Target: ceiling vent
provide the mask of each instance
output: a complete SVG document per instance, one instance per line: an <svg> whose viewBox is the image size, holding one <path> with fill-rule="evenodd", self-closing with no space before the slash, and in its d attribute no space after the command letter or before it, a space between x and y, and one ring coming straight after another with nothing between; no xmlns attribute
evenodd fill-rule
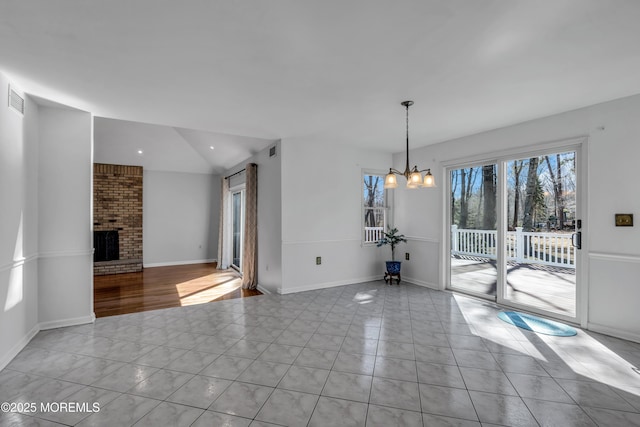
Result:
<svg viewBox="0 0 640 427"><path fill-rule="evenodd" d="M277 154L276 150L276 146L275 145L271 147L270 146L269 153L269 157L275 157Z"/></svg>
<svg viewBox="0 0 640 427"><path fill-rule="evenodd" d="M24 97L19 94L9 85L9 97L8 106L16 111L22 115L24 115L24 111L25 103Z"/></svg>

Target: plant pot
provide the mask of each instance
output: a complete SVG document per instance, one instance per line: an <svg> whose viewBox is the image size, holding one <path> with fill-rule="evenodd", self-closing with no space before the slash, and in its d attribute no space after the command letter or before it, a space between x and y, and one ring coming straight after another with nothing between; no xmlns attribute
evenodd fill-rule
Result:
<svg viewBox="0 0 640 427"><path fill-rule="evenodd" d="M386 270L388 274L395 275L399 274L401 269L401 261L386 261Z"/></svg>

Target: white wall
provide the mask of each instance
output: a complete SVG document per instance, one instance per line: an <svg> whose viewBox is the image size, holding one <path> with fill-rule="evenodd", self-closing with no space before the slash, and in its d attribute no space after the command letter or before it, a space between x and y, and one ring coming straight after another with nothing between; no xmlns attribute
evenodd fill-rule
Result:
<svg viewBox="0 0 640 427"><path fill-rule="evenodd" d="M172 172L164 172L144 170L143 183L143 259L145 267L203 262L211 262L216 258L217 254L220 177L215 175Z"/></svg>
<svg viewBox="0 0 640 427"><path fill-rule="evenodd" d="M614 213L635 213L637 219L640 214L640 199L637 183L637 160L640 156L640 95L605 103L427 147L412 151L411 160L422 167L432 167L439 186L435 191L422 190L418 193L402 189L396 189L396 222L407 235L414 238L410 244L413 252L417 251L425 262L413 262L407 265L406 276L443 287L442 281L434 269L433 260L437 260L437 266L441 265L441 246L444 233L443 208L445 183L441 163L451 160L491 153L584 135L588 136L587 191L587 210L583 230L583 259L586 265L584 282L588 287L587 316L588 326L592 329L635 340L640 342L640 310L636 309L640 297L640 222L632 228L614 226ZM394 160L397 167L402 164L403 155L395 155Z"/></svg>
<svg viewBox="0 0 640 427"><path fill-rule="evenodd" d="M362 220L362 170L379 170L384 173L390 167L391 155L371 150L359 149L325 141L309 139L290 139L282 141L282 255L283 275L281 292L286 293L353 283L382 278L384 267L383 260L388 256L383 249L371 245L361 246ZM315 262L317 256L322 257L322 264L317 266Z"/></svg>
<svg viewBox="0 0 640 427"><path fill-rule="evenodd" d="M276 157L269 157L269 148L263 150L225 172L223 176L227 176L245 168L247 163L256 163L258 167L258 263L258 283L259 289L269 292L276 292L280 289L282 281L282 199L281 176L282 148L281 143L276 143Z"/></svg>
<svg viewBox="0 0 640 427"><path fill-rule="evenodd" d="M25 107L26 113L24 117L9 109L5 103L0 104L0 370L4 367L24 346L38 330L37 255L37 194L38 107L27 97ZM0 99L7 100L9 81L0 73Z"/></svg>
<svg viewBox="0 0 640 427"><path fill-rule="evenodd" d="M39 116L38 231L39 258L38 269L39 320L41 329L93 321L92 219L92 116L88 113L64 107L39 107Z"/></svg>
<svg viewBox="0 0 640 427"><path fill-rule="evenodd" d="M0 369L8 363L40 329L93 321L92 257L91 240L91 114L46 102L47 106L39 105L27 96L24 117L9 109L4 105L0 106L0 212L0 324ZM0 97L7 99L8 80L0 73Z"/></svg>
<svg viewBox="0 0 640 427"><path fill-rule="evenodd" d="M269 158L269 149L264 150L252 157L251 162L258 164L258 248L258 277L259 285L270 292L276 292L282 281L282 252L281 248L282 240L282 225L281 221L282 209L281 166L281 144L277 143L276 148L277 155Z"/></svg>

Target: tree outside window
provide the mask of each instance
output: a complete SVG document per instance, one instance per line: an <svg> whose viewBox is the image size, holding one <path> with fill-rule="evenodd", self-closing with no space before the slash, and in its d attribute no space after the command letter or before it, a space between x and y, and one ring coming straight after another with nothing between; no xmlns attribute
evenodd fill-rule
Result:
<svg viewBox="0 0 640 427"><path fill-rule="evenodd" d="M363 176L363 208L364 220L363 239L364 243L377 243L381 238L387 224L386 211L386 192L383 187L384 183L384 174L373 174L365 173Z"/></svg>

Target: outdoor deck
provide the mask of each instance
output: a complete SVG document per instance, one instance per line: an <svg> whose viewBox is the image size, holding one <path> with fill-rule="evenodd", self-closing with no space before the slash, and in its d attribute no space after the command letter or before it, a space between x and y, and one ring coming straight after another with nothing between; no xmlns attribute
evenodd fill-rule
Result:
<svg viewBox="0 0 640 427"><path fill-rule="evenodd" d="M507 258L507 288L505 294L505 300L574 318L576 314L576 291L575 260L576 256L572 233L565 231L555 231L549 232L537 231L525 232L521 226L512 231L505 231L505 254ZM456 224L451 226L451 283L454 290L465 291L475 294L496 295L497 283L496 261L498 250L497 230L460 229ZM366 242L376 242L383 236L383 227L365 227L364 238Z"/></svg>
<svg viewBox="0 0 640 427"><path fill-rule="evenodd" d="M575 269L544 264L530 264L507 261L507 288L505 298L516 303L524 304L551 312L573 317L576 313L575 300ZM495 295L497 284L497 272L495 259L473 256L456 255L451 258L451 282L454 289L489 295Z"/></svg>

